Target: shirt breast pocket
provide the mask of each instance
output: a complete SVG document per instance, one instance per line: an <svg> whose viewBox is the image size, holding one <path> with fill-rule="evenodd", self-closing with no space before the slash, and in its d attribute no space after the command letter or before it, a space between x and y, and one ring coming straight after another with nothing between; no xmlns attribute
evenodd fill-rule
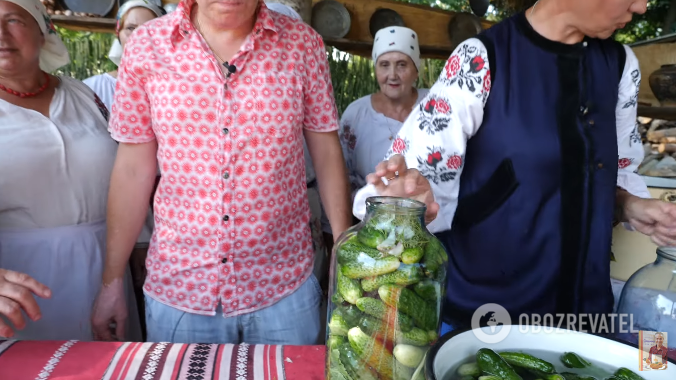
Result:
<svg viewBox="0 0 676 380"><path fill-rule="evenodd" d="M285 72L270 71L258 73L252 76L253 82L253 92L256 104L256 113L254 117L257 132L270 137L295 140L302 133L304 101L303 86L299 75L292 72Z"/></svg>

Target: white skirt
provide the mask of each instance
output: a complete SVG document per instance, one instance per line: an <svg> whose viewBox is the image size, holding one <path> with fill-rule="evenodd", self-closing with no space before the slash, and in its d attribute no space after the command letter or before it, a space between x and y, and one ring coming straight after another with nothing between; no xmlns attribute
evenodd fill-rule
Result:
<svg viewBox="0 0 676 380"><path fill-rule="evenodd" d="M0 229L0 268L26 273L47 286L52 290L52 296L49 300L35 296L43 317L36 323L27 318L27 326L22 330L17 332L12 339L27 340L73 340L92 341L91 314L93 304L100 289L105 258L106 222L98 222L73 226L44 229L9 231ZM127 267L125 290L127 294L128 318L125 334L125 341L141 341L142 337L139 316L131 282L130 272Z"/></svg>

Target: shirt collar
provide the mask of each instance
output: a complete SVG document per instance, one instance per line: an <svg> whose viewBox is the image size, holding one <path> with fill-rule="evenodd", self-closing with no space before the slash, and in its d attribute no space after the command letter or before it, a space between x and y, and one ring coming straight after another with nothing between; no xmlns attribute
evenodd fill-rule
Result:
<svg viewBox="0 0 676 380"><path fill-rule="evenodd" d="M174 45L181 39L188 38L190 33L196 30L190 18L191 11L197 0L182 0L175 11L171 13L172 19L170 20L171 30L170 38ZM272 17L271 12L265 4L264 0L259 0L256 21L252 31L253 41L260 38L264 30L271 31L273 42L277 42L278 38L279 30Z"/></svg>

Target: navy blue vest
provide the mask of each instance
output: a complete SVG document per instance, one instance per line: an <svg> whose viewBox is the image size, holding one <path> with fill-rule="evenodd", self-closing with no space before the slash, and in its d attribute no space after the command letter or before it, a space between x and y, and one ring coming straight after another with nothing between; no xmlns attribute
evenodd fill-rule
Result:
<svg viewBox="0 0 676 380"><path fill-rule="evenodd" d="M482 32L479 37L487 47L493 81L482 124L478 132L468 143L465 166L461 176L458 207L451 230L437 235L450 252L444 321L457 325L467 325L475 309L486 303L498 303L509 311L515 324L520 313L607 313L612 311L613 299L610 282L610 250L616 186L618 154L615 115L619 85L626 58L622 45L610 40L586 39L578 45L567 45L545 39L531 28L523 12Z"/></svg>

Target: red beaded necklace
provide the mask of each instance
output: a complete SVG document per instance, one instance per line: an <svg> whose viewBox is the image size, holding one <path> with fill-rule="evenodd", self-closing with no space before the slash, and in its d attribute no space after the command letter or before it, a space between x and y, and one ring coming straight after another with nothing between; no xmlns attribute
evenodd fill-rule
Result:
<svg viewBox="0 0 676 380"><path fill-rule="evenodd" d="M50 81L49 73L43 72L45 80L45 83L35 92L21 92L8 88L1 84L0 85L0 90L21 98L27 98L34 97L40 94L46 90L49 85Z"/></svg>

